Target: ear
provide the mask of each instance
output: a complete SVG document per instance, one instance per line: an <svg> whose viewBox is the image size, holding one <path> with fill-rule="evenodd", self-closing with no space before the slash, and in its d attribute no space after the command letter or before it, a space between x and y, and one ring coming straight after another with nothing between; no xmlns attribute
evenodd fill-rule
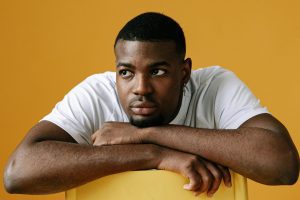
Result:
<svg viewBox="0 0 300 200"><path fill-rule="evenodd" d="M183 75L182 79L183 77L183 83L185 84L189 81L191 73L192 63L192 62L191 58L186 58L183 62L183 67L182 69Z"/></svg>

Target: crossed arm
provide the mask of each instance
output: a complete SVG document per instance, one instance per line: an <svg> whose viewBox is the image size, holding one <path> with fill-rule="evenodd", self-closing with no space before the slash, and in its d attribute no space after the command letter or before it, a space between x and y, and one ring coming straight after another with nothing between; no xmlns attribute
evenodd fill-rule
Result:
<svg viewBox="0 0 300 200"><path fill-rule="evenodd" d="M287 131L282 124L269 114L263 114L252 118L243 124L238 130L217 130L199 129L172 125L139 129L129 124L113 122L107 123L92 136L94 146L76 144L74 140L60 128L46 121L40 123L33 128L11 157L5 172L5 185L8 191L14 193L50 193L62 191L72 188L103 176L124 171L156 168L170 170L178 172L189 178L191 183L186 188L200 193L206 191L212 195L218 188L220 181L207 181L203 179L209 175L216 177L220 176L220 171L225 182L228 186L230 182L225 166L249 178L261 183L273 185L278 184L292 184L296 182L299 174L299 158L298 153Z"/></svg>
<svg viewBox="0 0 300 200"><path fill-rule="evenodd" d="M138 129L131 127L132 131L126 131L127 124L121 123L107 123L102 131L97 132L92 136L95 145L125 144L138 143L152 143L203 157L209 160L227 167L240 174L255 181L265 184L271 185L284 184L290 184L296 182L299 172L299 159L297 151L286 129L282 124L269 114L261 114L245 122L239 129L231 130L200 129L183 126L170 125L161 127L152 127L144 129Z"/></svg>

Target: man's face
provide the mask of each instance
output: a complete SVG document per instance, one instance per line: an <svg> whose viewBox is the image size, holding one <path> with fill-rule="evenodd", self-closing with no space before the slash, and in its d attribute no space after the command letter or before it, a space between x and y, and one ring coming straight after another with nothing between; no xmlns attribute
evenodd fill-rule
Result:
<svg viewBox="0 0 300 200"><path fill-rule="evenodd" d="M175 117L179 110L181 104L183 84L188 81L190 74L191 63L190 59L183 60L176 50L176 46L174 42L149 42L133 41L119 40L115 46L116 66L116 85L121 104L133 125L140 127L154 126L168 123Z"/></svg>

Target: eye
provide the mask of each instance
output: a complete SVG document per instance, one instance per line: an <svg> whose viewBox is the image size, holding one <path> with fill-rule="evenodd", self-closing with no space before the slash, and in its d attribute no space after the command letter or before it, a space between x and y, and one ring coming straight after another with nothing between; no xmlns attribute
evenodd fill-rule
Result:
<svg viewBox="0 0 300 200"><path fill-rule="evenodd" d="M151 75L154 76L158 76L162 75L166 73L166 71L161 69L155 69L151 71Z"/></svg>
<svg viewBox="0 0 300 200"><path fill-rule="evenodd" d="M119 73L119 75L123 77L124 78L130 78L133 74L133 73L127 70L120 70Z"/></svg>

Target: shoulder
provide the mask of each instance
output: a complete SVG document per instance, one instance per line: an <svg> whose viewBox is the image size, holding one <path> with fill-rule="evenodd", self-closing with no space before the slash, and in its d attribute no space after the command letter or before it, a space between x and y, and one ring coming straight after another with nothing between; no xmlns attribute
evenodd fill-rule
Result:
<svg viewBox="0 0 300 200"><path fill-rule="evenodd" d="M212 67L200 68L192 71L191 78L192 81L199 83L204 83L212 80L213 79L220 78L224 78L234 76L234 73L231 71L220 66L210 66Z"/></svg>
<svg viewBox="0 0 300 200"><path fill-rule="evenodd" d="M94 74L88 77L81 82L70 91L70 93L75 93L79 95L94 97L104 97L108 96L111 97L116 95L115 76L115 72L103 72L105 73Z"/></svg>
<svg viewBox="0 0 300 200"><path fill-rule="evenodd" d="M65 95L63 100L58 104L60 109L61 110L65 110L75 114L78 110L81 114L85 113L90 118L95 116L107 119L116 109L119 105L118 101L118 97L115 84L115 72L104 72L106 73L95 74L88 77L82 81L78 84Z"/></svg>
<svg viewBox="0 0 300 200"><path fill-rule="evenodd" d="M235 85L237 81L240 81L238 77L231 71L220 66L210 66L212 67L200 68L192 71L190 80L190 84L192 93L197 92L204 92L208 90L209 91L215 91L221 88L222 87L230 85Z"/></svg>
<svg viewBox="0 0 300 200"><path fill-rule="evenodd" d="M103 72L105 73L94 74L88 77L79 84L80 85L88 85L94 87L101 87L109 89L115 88L115 82L116 84L115 76L115 72Z"/></svg>

